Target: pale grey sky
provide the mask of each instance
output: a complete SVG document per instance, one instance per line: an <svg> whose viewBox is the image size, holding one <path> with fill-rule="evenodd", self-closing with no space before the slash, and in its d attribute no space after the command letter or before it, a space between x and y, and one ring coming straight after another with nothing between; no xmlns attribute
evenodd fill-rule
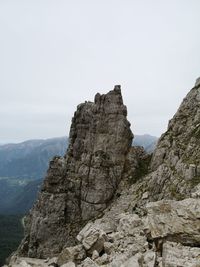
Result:
<svg viewBox="0 0 200 267"><path fill-rule="evenodd" d="M121 84L124 101L128 109L128 118L132 125L133 132L139 134L147 133L158 136L166 130L168 121L173 115L189 90L193 87L195 80L200 74L200 0L194 0L52 0L0 0L0 143L10 141L17 142L23 140L37 138L44 138L68 135L72 116L78 104L87 100L92 100L96 92L105 93L113 88L115 84Z"/></svg>

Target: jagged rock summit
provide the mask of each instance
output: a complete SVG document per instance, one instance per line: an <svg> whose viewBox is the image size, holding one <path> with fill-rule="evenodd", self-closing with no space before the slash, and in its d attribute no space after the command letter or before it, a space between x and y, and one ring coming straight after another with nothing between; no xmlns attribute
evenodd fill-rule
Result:
<svg viewBox="0 0 200 267"><path fill-rule="evenodd" d="M70 134L71 143L65 157L61 158L56 157L51 163L39 198L26 220L26 234L21 246L10 262L9 267L31 266L36 267L55 266L70 267L200 267L200 101L200 84L198 79L195 86L186 97L170 123L167 132L161 136L150 162L148 157L141 148L131 147L132 135L129 123L126 118L127 112L123 103L119 86L105 95L96 95L94 103L89 102L79 105L73 119ZM41 258L57 256L53 259L47 260L22 258L18 255Z"/></svg>
<svg viewBox="0 0 200 267"><path fill-rule="evenodd" d="M130 124L127 119L127 109L123 102L120 86L116 86L113 90L104 95L96 94L94 102L86 102L78 106L73 118L69 137L70 139L69 147L66 154L63 158L59 157L55 157L50 163L49 169L40 194L36 203L25 221L25 238L19 250L19 254L31 257L37 257L42 258L52 256L59 253L62 249L64 245L71 245L75 244L75 236L84 224L89 220L97 216L105 209L112 198L124 173L124 169L126 157L131 147L133 135L130 129Z"/></svg>

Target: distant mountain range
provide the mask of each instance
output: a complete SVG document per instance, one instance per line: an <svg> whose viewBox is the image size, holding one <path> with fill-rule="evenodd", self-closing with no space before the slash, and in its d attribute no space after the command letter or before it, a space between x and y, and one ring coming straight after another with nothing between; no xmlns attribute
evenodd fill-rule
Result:
<svg viewBox="0 0 200 267"><path fill-rule="evenodd" d="M43 179L48 168L49 161L53 156L58 155L62 156L65 154L68 144L68 137L61 137L59 138L55 138L43 140L30 140L17 144L10 144L0 145L0 214L25 214L32 206ZM138 146L143 146L146 151L150 153L154 150L158 137L147 135L135 135L133 145Z"/></svg>
<svg viewBox="0 0 200 267"><path fill-rule="evenodd" d="M58 155L64 155L68 145L68 138L64 137L56 138L42 140L30 140L17 144L10 144L0 145L0 214L13 214L24 213L28 211L33 204L38 190L41 184L46 172L48 168L49 161L53 156Z"/></svg>
<svg viewBox="0 0 200 267"><path fill-rule="evenodd" d="M43 178L48 167L48 163L51 158L56 155L64 155L68 144L68 139L65 137L59 137L61 138L56 138L44 140L31 140L27 141L17 144L8 144L0 146L0 177L13 177L22 179L22 178L31 180L35 179L39 179Z"/></svg>
<svg viewBox="0 0 200 267"><path fill-rule="evenodd" d="M148 134L143 134L145 135L134 135L133 145L136 146L143 146L144 148L147 153L152 153L154 150L156 146L158 139L158 137L152 136Z"/></svg>

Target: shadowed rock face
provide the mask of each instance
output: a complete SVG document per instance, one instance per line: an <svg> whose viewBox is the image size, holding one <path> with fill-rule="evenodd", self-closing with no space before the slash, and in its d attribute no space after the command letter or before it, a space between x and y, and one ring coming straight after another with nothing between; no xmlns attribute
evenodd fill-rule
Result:
<svg viewBox="0 0 200 267"><path fill-rule="evenodd" d="M68 150L64 158L59 157L55 157L50 163L49 169L40 194L36 203L25 221L25 237L19 249L19 254L34 257L42 258L58 254L64 245L73 245L75 242L75 236L82 227L88 220L97 216L104 210L112 198L124 173L125 160L131 146L133 135L130 129L130 123L126 120L127 110L123 103L120 86L116 86L114 89L105 95L96 94L94 102L86 102L78 106L73 118L70 133L70 142Z"/></svg>

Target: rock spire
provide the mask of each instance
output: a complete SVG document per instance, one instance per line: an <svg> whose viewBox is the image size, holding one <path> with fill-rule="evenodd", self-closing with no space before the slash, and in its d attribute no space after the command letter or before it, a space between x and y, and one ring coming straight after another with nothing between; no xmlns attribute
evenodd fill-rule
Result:
<svg viewBox="0 0 200 267"><path fill-rule="evenodd" d="M169 124L167 132L161 136L149 166L149 158L141 148L131 147L132 135L129 124L126 118L126 109L123 103L119 86L105 95L96 94L94 103L89 102L79 105L73 119L70 134L70 146L64 158L56 157L51 163L39 198L27 219L26 226L26 236L19 251L23 255L41 258L54 255L54 258L44 260L12 256L9 267L31 266L36 267L40 266L81 267L133 267L180 266L189 267L200 266L200 120L200 83L198 79L194 87L185 98L177 112ZM77 230L81 230L76 237ZM74 246L75 239L78 243Z"/></svg>
<svg viewBox="0 0 200 267"><path fill-rule="evenodd" d="M126 107L123 103L120 86L118 84L113 90L104 95L96 94L94 102L86 102L78 106L72 121L70 133L70 143L65 157L55 157L51 162L41 191L37 201L27 217L25 221L25 237L19 249L19 254L34 257L44 258L58 254L64 246L75 244L75 236L81 228L88 220L98 216L107 206L112 199L120 181L123 175L126 157L131 147L133 135L130 129L130 124L127 119L127 111Z"/></svg>

